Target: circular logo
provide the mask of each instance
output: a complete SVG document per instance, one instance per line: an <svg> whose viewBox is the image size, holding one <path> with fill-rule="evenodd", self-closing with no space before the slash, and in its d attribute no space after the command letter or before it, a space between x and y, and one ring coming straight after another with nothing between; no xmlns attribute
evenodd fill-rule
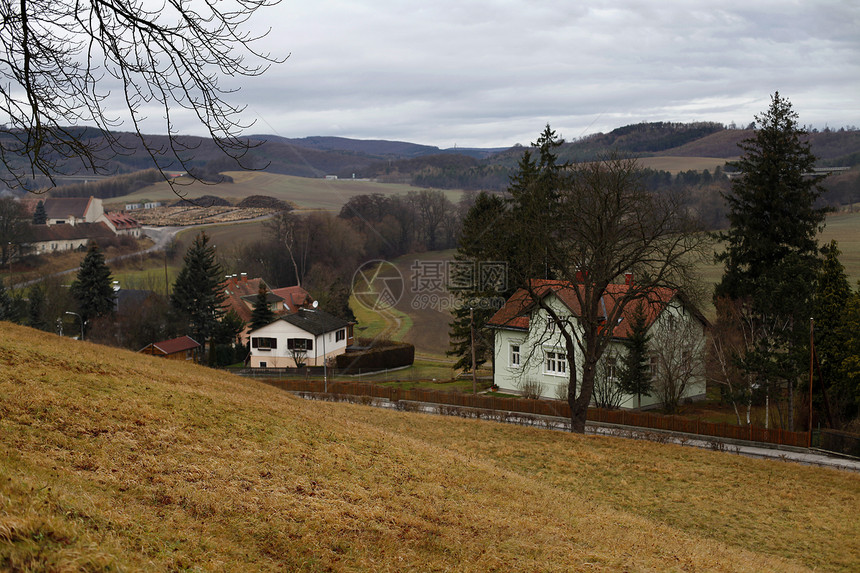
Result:
<svg viewBox="0 0 860 573"><path fill-rule="evenodd" d="M352 293L357 303L367 309L374 311L383 311L396 305L404 293L404 280L398 268L392 263L382 260L371 260L361 265L353 275L352 284Z"/></svg>

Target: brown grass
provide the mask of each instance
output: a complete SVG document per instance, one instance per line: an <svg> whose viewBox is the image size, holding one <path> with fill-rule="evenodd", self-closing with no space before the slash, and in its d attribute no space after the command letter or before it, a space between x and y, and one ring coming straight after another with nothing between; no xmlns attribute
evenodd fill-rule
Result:
<svg viewBox="0 0 860 573"><path fill-rule="evenodd" d="M321 209L339 212L341 208L351 197L361 194L381 193L386 195L395 194L404 194L418 189L408 185L379 183L372 181L356 181L345 179L333 181L284 175L259 171L226 173L234 179L234 183L209 184L198 182L177 188L185 197L192 198L210 195L237 201L252 195L267 195L292 203L299 209ZM162 182L146 187L126 196L112 199L110 206L122 208L126 203L145 201L164 201L173 202L179 199L167 183ZM448 197L456 203L462 193L456 190L444 191Z"/></svg>
<svg viewBox="0 0 860 573"><path fill-rule="evenodd" d="M300 570L429 571L712 570L743 571L819 569L855 571L860 561L857 513L860 481L857 475L664 445L566 434L482 422L385 411L358 406L302 401L271 387L188 364L171 362L66 339L3 323L0 338L0 570Z"/></svg>

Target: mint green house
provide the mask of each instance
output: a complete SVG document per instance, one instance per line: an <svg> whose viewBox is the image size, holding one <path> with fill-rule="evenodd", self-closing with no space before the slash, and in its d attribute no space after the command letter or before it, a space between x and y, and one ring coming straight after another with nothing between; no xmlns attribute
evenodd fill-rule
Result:
<svg viewBox="0 0 860 573"><path fill-rule="evenodd" d="M621 393L618 384L618 376L626 352L634 305L628 304L617 323L613 327L612 337L598 365L592 404L603 407L645 408L703 398L706 390L704 363L707 321L677 290L660 288L648 292L641 304L651 341L649 345L650 367L654 389L650 395L639 396ZM569 363L564 340L546 311L538 307L525 289L519 289L486 324L494 331L494 383L504 392L549 398L566 399L569 380ZM543 281L539 294L556 314L567 319L567 327L573 330L575 339L581 339L582 332L577 323L578 303L571 284ZM610 285L601 302L604 314L611 315L612 306L631 285ZM579 369L577 379L581 380L582 352L577 348L574 363Z"/></svg>

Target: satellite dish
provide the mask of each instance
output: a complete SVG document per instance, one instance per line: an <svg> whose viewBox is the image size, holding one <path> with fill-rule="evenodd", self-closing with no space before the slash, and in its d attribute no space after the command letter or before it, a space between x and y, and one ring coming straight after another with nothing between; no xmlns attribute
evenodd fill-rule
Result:
<svg viewBox="0 0 860 573"><path fill-rule="evenodd" d="M318 308L319 304L318 301L314 300L312 303L312 308L314 309Z"/></svg>

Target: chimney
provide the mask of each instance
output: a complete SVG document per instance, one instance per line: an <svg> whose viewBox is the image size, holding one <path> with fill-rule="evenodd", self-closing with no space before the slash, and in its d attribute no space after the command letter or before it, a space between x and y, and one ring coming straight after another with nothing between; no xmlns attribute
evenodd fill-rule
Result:
<svg viewBox="0 0 860 573"><path fill-rule="evenodd" d="M241 273L241 281L243 282L247 282L248 278L247 277L247 273Z"/></svg>
<svg viewBox="0 0 860 573"><path fill-rule="evenodd" d="M634 285L633 273L629 271L625 273L625 285L632 286Z"/></svg>
<svg viewBox="0 0 860 573"><path fill-rule="evenodd" d="M584 278L587 277L587 271L582 271L581 269L577 269L576 272L575 276L577 284L578 283L584 283Z"/></svg>

